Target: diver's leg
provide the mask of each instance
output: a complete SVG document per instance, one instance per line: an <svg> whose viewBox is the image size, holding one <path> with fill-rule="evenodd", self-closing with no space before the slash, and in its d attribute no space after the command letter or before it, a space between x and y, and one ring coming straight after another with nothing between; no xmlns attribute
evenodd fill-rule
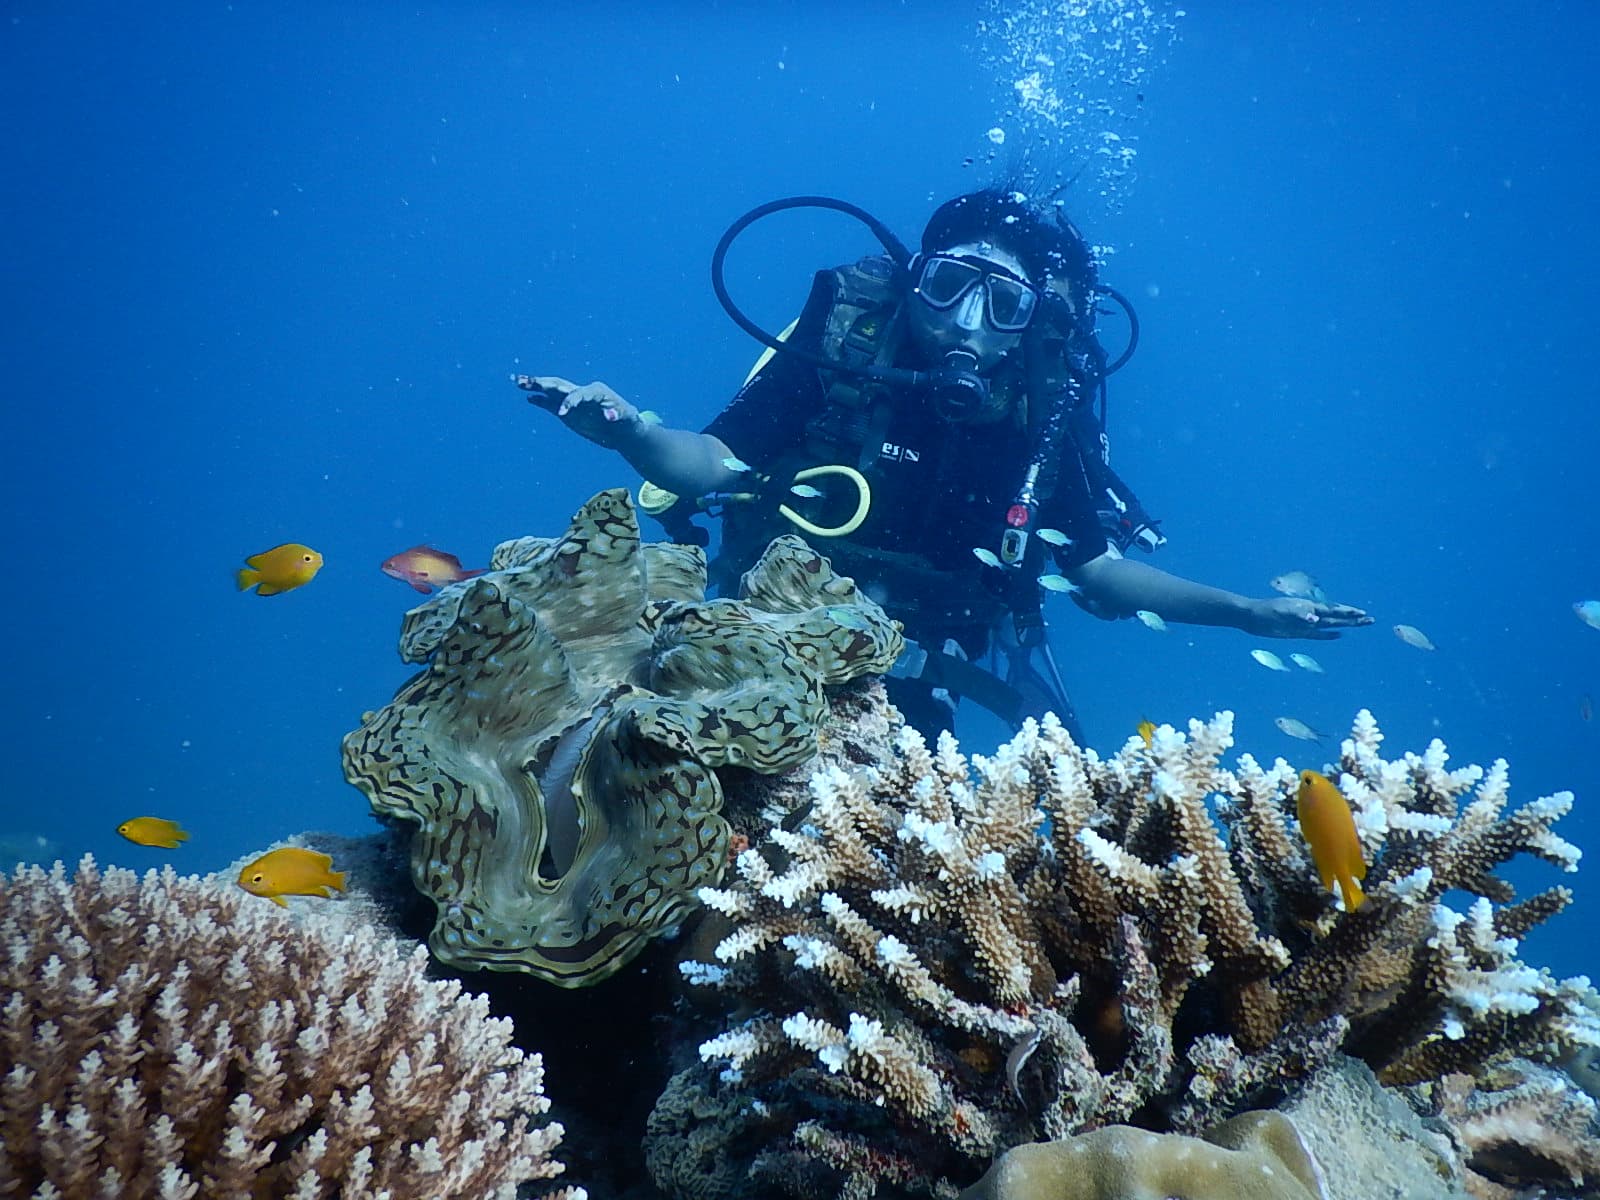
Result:
<svg viewBox="0 0 1600 1200"><path fill-rule="evenodd" d="M1028 645L1019 644L1012 621L1007 615L998 622L995 631L995 641L1006 661L1006 682L1020 693L1023 699L1021 717L1041 718L1046 712L1053 712L1075 742L1084 745L1081 726L1048 640L1048 631L1041 626Z"/></svg>
<svg viewBox="0 0 1600 1200"><path fill-rule="evenodd" d="M899 679L890 677L885 680L889 700L900 712L906 723L919 731L930 745L934 745L941 730L955 732L955 699L942 689L937 691L919 679Z"/></svg>

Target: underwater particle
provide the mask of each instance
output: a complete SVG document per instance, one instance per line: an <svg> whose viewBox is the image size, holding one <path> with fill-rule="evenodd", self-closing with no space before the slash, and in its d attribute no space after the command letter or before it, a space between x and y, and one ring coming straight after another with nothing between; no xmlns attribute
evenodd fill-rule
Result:
<svg viewBox="0 0 1600 1200"><path fill-rule="evenodd" d="M1006 139L1006 133L1003 128L996 126L988 130L986 136L990 142L996 145L1002 145Z"/></svg>

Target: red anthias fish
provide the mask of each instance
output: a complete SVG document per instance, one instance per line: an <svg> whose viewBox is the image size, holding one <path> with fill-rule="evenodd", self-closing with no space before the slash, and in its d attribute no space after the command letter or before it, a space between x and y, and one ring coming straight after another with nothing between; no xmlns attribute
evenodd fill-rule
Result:
<svg viewBox="0 0 1600 1200"><path fill-rule="evenodd" d="M456 556L425 545L419 545L388 558L382 564L381 569L386 575L407 583L417 591L426 594L455 582L483 574L484 570L466 570Z"/></svg>

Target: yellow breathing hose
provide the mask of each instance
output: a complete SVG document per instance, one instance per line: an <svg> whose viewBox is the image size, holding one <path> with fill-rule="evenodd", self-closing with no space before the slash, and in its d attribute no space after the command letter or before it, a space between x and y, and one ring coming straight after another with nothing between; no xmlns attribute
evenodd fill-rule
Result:
<svg viewBox="0 0 1600 1200"><path fill-rule="evenodd" d="M827 538L847 536L858 529L870 511L871 503L870 484L858 470L839 464L828 464L802 470L793 477L793 485L828 475L837 475L845 478L857 487L858 501L856 510L846 522L836 527L821 527L806 519L786 504L779 504L777 511L798 528L814 536ZM640 508L650 515L658 515L677 502L678 496L646 480L639 489ZM746 386L770 361L776 352L769 346L751 368L744 381ZM727 495L726 500L748 502L759 499L757 493L744 492ZM798 317L777 335L777 340L787 341L798 325Z"/></svg>
<svg viewBox="0 0 1600 1200"><path fill-rule="evenodd" d="M831 475L843 476L856 486L858 494L858 503L854 514L841 525L827 528L816 525L803 517L786 504L780 504L777 511L802 531L819 537L831 538L845 536L857 530L870 511L871 503L870 485L864 476L853 468L839 464L828 464L802 470L794 475L794 483L801 483L810 479Z"/></svg>
<svg viewBox="0 0 1600 1200"><path fill-rule="evenodd" d="M855 511L843 524L833 527L822 527L806 519L787 504L779 504L777 511L800 530L817 537L829 538L846 536L858 529L871 509L871 490L867 479L856 469L840 464L825 464L800 471L794 475L792 483L799 484L814 478L835 475L845 478L857 488L858 502ZM639 489L640 508L650 515L658 515L675 503L678 496L646 480ZM728 501L751 502L760 498L755 492L741 492L725 496Z"/></svg>

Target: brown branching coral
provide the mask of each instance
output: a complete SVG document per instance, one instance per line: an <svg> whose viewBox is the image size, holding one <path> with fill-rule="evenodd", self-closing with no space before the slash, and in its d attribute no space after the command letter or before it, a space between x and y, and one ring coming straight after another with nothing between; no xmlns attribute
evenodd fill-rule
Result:
<svg viewBox="0 0 1600 1200"><path fill-rule="evenodd" d="M1548 1184L1592 1195L1600 1184L1600 1124L1595 1101L1576 1086L1566 1072L1520 1059L1495 1068L1484 1080L1454 1073L1429 1086L1435 1107L1460 1146L1469 1171L1468 1182L1471 1193L1487 1200L1507 1200Z"/></svg>
<svg viewBox="0 0 1600 1200"><path fill-rule="evenodd" d="M0 1196L75 1197L292 1197L298 1200L442 1196L514 1197L519 1182L552 1178L563 1169L551 1156L563 1135L560 1125L537 1123L547 1110L541 1061L513 1047L509 1022L489 1018L486 1001L426 976L427 956L363 927L297 917L217 881L99 868L86 857L75 875L29 866L0 881L0 994L0 1060ZM569 1200L585 1195L575 1187L558 1193Z"/></svg>
<svg viewBox="0 0 1600 1200"><path fill-rule="evenodd" d="M1548 1058L1600 1034L1582 981L1560 982L1515 960L1515 936L1560 906L1561 892L1516 907L1494 868L1527 851L1571 869L1577 852L1551 831L1571 797L1551 797L1504 816L1506 769L1445 771L1442 745L1389 763L1377 756L1377 726L1362 713L1340 763L1369 861L1367 905L1344 913L1321 887L1293 819L1296 772L1285 762L1265 771L1244 755L1236 772L1220 765L1232 741L1230 714L1130 743L1107 760L1076 746L1053 718L1029 727L991 758L963 756L948 735L932 751L909 729L878 762L824 765L775 817L765 839L737 857L737 880L700 894L732 924L710 963L687 964L686 975L736 997L742 1018L701 1047L701 1057L767 1113L787 1112L795 1140L756 1159L755 1174L796 1195L948 1194L1005 1147L1124 1121L1194 1132L1236 1112L1268 1085L1307 1074L1342 1046L1397 1079L1481 1066L1517 1052ZM1484 897L1463 916L1439 899L1451 887Z"/></svg>

